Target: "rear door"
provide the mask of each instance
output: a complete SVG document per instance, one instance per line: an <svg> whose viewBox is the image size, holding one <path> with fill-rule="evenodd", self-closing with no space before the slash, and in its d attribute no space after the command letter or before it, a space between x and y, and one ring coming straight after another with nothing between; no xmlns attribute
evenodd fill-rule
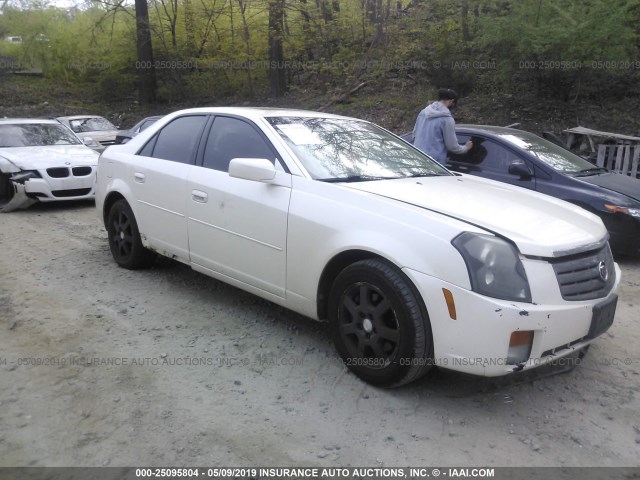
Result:
<svg viewBox="0 0 640 480"><path fill-rule="evenodd" d="M196 154L202 133L209 117L205 115L186 115L174 119L149 140L131 163L129 174L131 178L127 180L131 186L137 203L133 206L142 236L147 239L150 247L166 255L188 263L189 255L186 213L186 183L188 174L194 167Z"/></svg>

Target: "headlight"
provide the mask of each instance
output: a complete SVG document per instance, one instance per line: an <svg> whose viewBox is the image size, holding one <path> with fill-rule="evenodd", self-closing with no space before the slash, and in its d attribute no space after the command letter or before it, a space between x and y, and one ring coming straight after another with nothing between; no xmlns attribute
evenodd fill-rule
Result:
<svg viewBox="0 0 640 480"><path fill-rule="evenodd" d="M461 254L466 264L470 278L472 290L480 294L495 298L525 302L531 302L531 295L527 278L516 248L509 243L495 236L465 232L456 237L452 243Z"/></svg>
<svg viewBox="0 0 640 480"><path fill-rule="evenodd" d="M40 174L37 170L22 170L22 171L15 173L10 177L11 181L18 183L23 184L30 178L42 178Z"/></svg>
<svg viewBox="0 0 640 480"><path fill-rule="evenodd" d="M612 213L621 213L629 215L640 219L640 209L636 208L631 208L618 206L607 204L605 204L605 208Z"/></svg>
<svg viewBox="0 0 640 480"><path fill-rule="evenodd" d="M93 148L99 147L101 146L97 141L90 137L85 137L83 140L83 144L88 147Z"/></svg>

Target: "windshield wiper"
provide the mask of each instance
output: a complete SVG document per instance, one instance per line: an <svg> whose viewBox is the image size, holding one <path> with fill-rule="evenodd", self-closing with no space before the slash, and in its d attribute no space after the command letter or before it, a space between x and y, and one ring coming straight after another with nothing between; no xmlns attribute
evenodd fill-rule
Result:
<svg viewBox="0 0 640 480"><path fill-rule="evenodd" d="M445 176L450 176L450 173L444 172L440 173L416 173L409 175L404 176L403 178L414 178L424 177Z"/></svg>
<svg viewBox="0 0 640 480"><path fill-rule="evenodd" d="M594 167L592 168L584 169L574 173L576 177L577 176L585 176L594 175L601 172L607 172L607 169L602 167Z"/></svg>
<svg viewBox="0 0 640 480"><path fill-rule="evenodd" d="M331 183L343 183L359 182L381 180L385 180L401 178L403 177L389 177L381 176L359 175L351 175L353 176L341 177L331 177L327 178L317 179L319 181Z"/></svg>

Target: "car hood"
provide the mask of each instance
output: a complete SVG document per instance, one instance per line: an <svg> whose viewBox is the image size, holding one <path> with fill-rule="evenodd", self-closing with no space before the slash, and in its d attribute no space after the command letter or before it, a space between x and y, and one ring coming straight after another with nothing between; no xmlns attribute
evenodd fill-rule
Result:
<svg viewBox="0 0 640 480"><path fill-rule="evenodd" d="M610 173L602 173L604 174L586 176L574 177L579 180L608 189L609 190L628 196L637 201L640 201L640 180L635 179L626 175Z"/></svg>
<svg viewBox="0 0 640 480"><path fill-rule="evenodd" d="M347 187L389 198L456 218L510 239L517 245L521 253L534 256L551 257L584 250L600 243L608 235L600 218L580 208L558 199L501 183L476 177L463 175L417 178L409 178L345 184Z"/></svg>
<svg viewBox="0 0 640 480"><path fill-rule="evenodd" d="M72 166L97 165L99 154L84 145L52 145L50 146L20 147L4 148L0 148L0 156L6 159L22 170L34 170L58 166L64 166L68 161Z"/></svg>

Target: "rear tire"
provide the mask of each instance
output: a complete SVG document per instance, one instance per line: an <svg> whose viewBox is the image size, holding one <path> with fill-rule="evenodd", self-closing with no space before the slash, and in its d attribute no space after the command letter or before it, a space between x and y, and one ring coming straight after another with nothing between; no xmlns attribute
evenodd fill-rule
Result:
<svg viewBox="0 0 640 480"><path fill-rule="evenodd" d="M329 296L329 317L331 332L336 348L347 368L367 382L381 387L395 387L414 381L426 374L433 364L432 357L432 339L430 323L426 310L415 288L404 274L394 266L380 259L367 259L348 266L336 277Z"/></svg>
<svg viewBox="0 0 640 480"><path fill-rule="evenodd" d="M135 217L128 203L123 198L114 203L109 211L107 222L108 237L110 249L114 259L118 265L124 268L133 270L147 267L151 265L155 258L155 253L145 248L142 243Z"/></svg>

